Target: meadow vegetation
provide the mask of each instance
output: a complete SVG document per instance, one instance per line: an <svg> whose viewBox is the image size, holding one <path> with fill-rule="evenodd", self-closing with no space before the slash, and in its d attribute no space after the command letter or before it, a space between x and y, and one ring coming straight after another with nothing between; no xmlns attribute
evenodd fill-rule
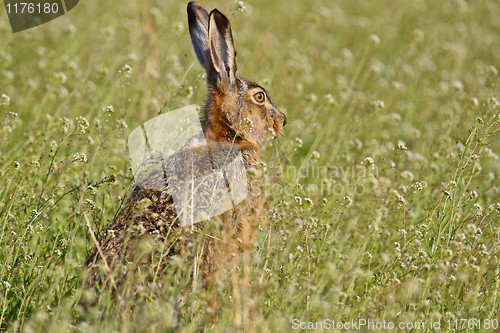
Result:
<svg viewBox="0 0 500 333"><path fill-rule="evenodd" d="M451 331L446 322L461 319L500 320L500 182L499 139L500 1L407 1L403 2L347 0L331 1L202 1L205 8L218 8L231 18L240 75L269 87L271 98L289 117L283 137L267 146L263 154L263 204L254 216L259 227L253 246L235 260L239 269L225 272L210 293L218 296L217 308L210 308L209 295L191 278L192 264L187 258L177 258L158 279L159 288L136 289L125 284L117 294L110 288L103 292L99 304L87 311L77 305L90 292L84 288L83 264L93 246L86 220L98 236L113 219L133 182L125 141L131 130L159 114L189 104L203 104L206 92L202 67L196 62L188 32L185 2L167 0L124 1L86 0L61 18L38 27L12 35L5 14L0 22L0 326L11 331L152 331L291 332L293 319L308 323L328 319L345 322L361 318L398 323L424 322L425 327L406 331L433 332L429 323L441 320L441 331ZM485 331L476 326L466 331Z"/></svg>

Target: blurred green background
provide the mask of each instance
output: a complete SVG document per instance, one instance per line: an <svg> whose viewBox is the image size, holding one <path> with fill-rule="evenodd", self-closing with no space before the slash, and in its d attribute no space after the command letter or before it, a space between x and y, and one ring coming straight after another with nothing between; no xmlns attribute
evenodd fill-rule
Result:
<svg viewBox="0 0 500 333"><path fill-rule="evenodd" d="M80 276L92 243L83 213L87 215L97 234L112 220L132 181L125 140L131 130L160 113L191 104L203 104L206 91L203 72L192 51L187 24L186 1L101 1L85 0L63 17L29 30L12 34L4 9L0 17L0 326L12 330L49 331L223 331L290 332L293 318L302 321L366 319L425 323L424 332L432 332L429 322L441 320L442 331L457 331L447 326L448 320L481 319L482 328L474 325L470 331L484 331L487 320L499 319L500 266L498 261L500 234L499 94L500 40L500 5L499 1L316 1L201 1L207 10L216 7L231 19L240 76L264 84L276 104L289 116L283 137L263 150L263 171L274 188L259 219L260 231L247 269L221 280L215 292L220 298L215 322L200 314L207 305L203 292L195 289L182 307L176 300L191 287L189 266L180 266L162 278L163 289L122 292L118 301L110 291L94 309L83 315L77 301L86 294ZM283 166L282 178L275 180L277 166Z"/></svg>

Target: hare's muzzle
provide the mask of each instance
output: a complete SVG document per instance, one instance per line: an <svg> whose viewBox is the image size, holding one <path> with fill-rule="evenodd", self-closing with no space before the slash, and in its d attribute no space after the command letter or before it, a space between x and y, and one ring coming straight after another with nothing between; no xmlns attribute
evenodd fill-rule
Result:
<svg viewBox="0 0 500 333"><path fill-rule="evenodd" d="M286 115L278 109L276 107L275 111L274 124L274 130L276 134L276 137L278 137L283 134L282 133L283 128L286 124L287 120Z"/></svg>

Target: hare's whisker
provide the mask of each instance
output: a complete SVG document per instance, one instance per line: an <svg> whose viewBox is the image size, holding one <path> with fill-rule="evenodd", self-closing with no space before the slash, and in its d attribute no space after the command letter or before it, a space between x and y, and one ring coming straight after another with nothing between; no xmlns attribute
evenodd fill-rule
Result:
<svg viewBox="0 0 500 333"><path fill-rule="evenodd" d="M280 143L276 142L275 149L277 156L278 160L278 164L281 168L281 161L280 154L278 148L278 144Z"/></svg>
<svg viewBox="0 0 500 333"><path fill-rule="evenodd" d="M291 161L286 151L283 147L280 141L280 138L277 138L276 141L277 143L280 147L284 155L285 159L285 161L290 163Z"/></svg>

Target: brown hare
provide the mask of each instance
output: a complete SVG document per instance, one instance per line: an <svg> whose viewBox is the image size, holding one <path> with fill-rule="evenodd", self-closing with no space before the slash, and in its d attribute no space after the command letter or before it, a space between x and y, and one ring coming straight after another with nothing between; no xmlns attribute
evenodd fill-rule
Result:
<svg viewBox="0 0 500 333"><path fill-rule="evenodd" d="M196 146L183 149L165 160L163 166L150 172L141 182L137 182L128 200L101 238L86 262L91 272L91 284L102 280L103 260L114 272L120 262L120 275L127 274L127 263L142 264L136 257L138 242L145 238L154 239L164 250L164 258L180 253L186 241L206 223L200 223L182 228L172 195L172 191L177 185L174 180L165 177L165 169L174 167L182 170L186 174L200 174L222 167L227 158L233 159L240 153L245 174L242 179L247 182L246 170L257 167L259 162L259 150L265 142L280 135L286 122L286 117L276 106L269 97L265 89L258 84L236 76L236 57L230 23L227 17L215 9L208 13L202 6L195 2L190 2L187 7L190 37L197 59L206 71L206 81L208 89L206 104L203 109L202 122L203 135L206 141L205 148ZM250 214L256 198L254 185L248 183L248 195L247 200L222 215L220 229L225 234L237 235L246 216ZM210 258L217 253L217 237L207 237L200 263L200 275L205 276L213 269L214 261ZM206 196L208 206L217 204L210 201L210 196ZM236 145L238 150L231 149ZM203 156L211 156L208 160Z"/></svg>

